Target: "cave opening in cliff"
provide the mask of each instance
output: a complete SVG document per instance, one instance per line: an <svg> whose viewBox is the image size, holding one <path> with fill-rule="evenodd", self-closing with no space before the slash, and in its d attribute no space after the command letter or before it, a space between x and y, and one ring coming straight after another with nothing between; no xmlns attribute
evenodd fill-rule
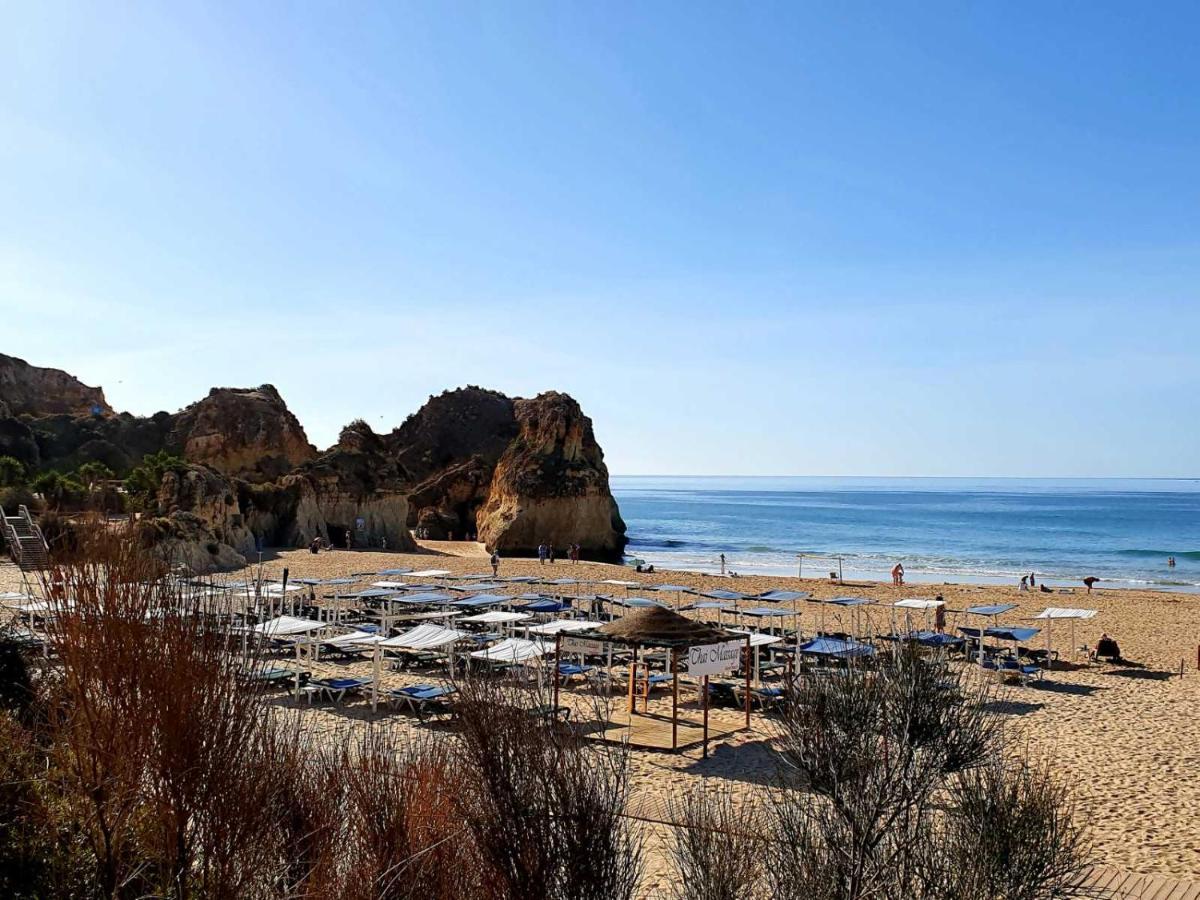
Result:
<svg viewBox="0 0 1200 900"><path fill-rule="evenodd" d="M337 524L331 522L327 524L327 529L331 546L340 549L350 549L347 542L348 526L341 524Z"/></svg>

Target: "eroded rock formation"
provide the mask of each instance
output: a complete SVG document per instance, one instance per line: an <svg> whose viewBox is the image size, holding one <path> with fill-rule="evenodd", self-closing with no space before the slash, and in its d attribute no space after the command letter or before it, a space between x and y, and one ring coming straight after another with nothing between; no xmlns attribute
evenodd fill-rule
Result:
<svg viewBox="0 0 1200 900"><path fill-rule="evenodd" d="M71 375L58 369L33 366L19 358L0 354L0 415L9 416L31 415L36 416L63 414L78 416L111 414L112 410L107 403L101 388L87 386Z"/></svg>
<svg viewBox="0 0 1200 900"><path fill-rule="evenodd" d="M167 442L167 447L189 461L208 465L222 473L257 482L275 480L317 456L317 451L309 444L302 426L288 408L274 386L267 384L253 389L213 388L205 399L192 404L174 416L172 429Z"/></svg>
<svg viewBox="0 0 1200 900"><path fill-rule="evenodd" d="M486 503L477 517L479 539L503 553L531 554L543 540L562 547L579 542L586 557L616 559L624 552L626 528L610 491L608 473L589 418L570 396L550 391L530 400L515 400L515 415L520 431L496 464Z"/></svg>
<svg viewBox="0 0 1200 900"><path fill-rule="evenodd" d="M609 489L608 474L589 420L570 396L551 392L526 401L473 386L446 392L430 400L392 432L379 435L360 419L345 427L334 447L319 455L275 388L214 388L207 397L177 413L141 417L111 412L98 388L87 388L67 374L0 357L0 427L0 454L14 455L32 468L72 469L84 462L102 461L122 477L146 455L167 449L192 465L166 474L142 531L196 570L235 565L260 541L269 546L302 546L318 536L334 544L361 547L416 548L409 529L420 528L434 538L478 536L490 547L508 554L534 553L539 542L550 541L560 548L579 543L586 558L619 558L625 543L625 528Z"/></svg>

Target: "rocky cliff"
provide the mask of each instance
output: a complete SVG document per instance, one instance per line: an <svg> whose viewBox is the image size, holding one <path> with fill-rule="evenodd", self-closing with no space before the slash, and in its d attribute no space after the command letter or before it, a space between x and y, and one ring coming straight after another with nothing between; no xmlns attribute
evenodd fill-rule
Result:
<svg viewBox="0 0 1200 900"><path fill-rule="evenodd" d="M146 418L111 412L98 388L88 388L66 374L0 355L0 371L11 375L0 383L0 454L14 455L30 468L68 471L87 461L103 461L122 477L146 455L165 449L190 463L186 470L167 472L149 514L145 533L198 570L233 565L260 540L271 546L302 546L318 536L337 545L414 549L410 528L420 528L434 538L478 536L491 548L509 554L531 554L543 540L562 548L577 542L587 558L619 558L625 543L625 528L609 489L608 474L590 422L573 398L551 392L526 401L472 386L435 396L391 433L377 434L361 419L346 426L334 447L319 455L275 388L214 388L207 397L174 414L162 412Z"/></svg>
<svg viewBox="0 0 1200 900"><path fill-rule="evenodd" d="M207 397L187 407L173 417L173 425L166 447L189 461L208 465L219 472L256 482L273 481L318 456L315 448L309 444L302 426L288 408L274 386L267 384L253 389L213 388Z"/></svg>
<svg viewBox="0 0 1200 900"><path fill-rule="evenodd" d="M624 549L626 528L610 491L608 473L590 421L572 397L551 391L530 400L515 400L514 411L519 430L497 463L488 491L488 500L477 516L479 539L503 553L532 554L543 540L560 547L579 542L586 556L604 559L619 559Z"/></svg>
<svg viewBox="0 0 1200 900"><path fill-rule="evenodd" d="M33 415L37 416L61 414L84 416L109 414L113 412L105 400L102 389L88 386L62 370L32 366L23 359L0 354L0 415L7 416Z"/></svg>

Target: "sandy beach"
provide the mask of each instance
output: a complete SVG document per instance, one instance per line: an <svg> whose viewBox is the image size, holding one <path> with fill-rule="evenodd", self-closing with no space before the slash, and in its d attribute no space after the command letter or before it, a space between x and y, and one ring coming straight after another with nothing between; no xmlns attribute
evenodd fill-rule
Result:
<svg viewBox="0 0 1200 900"><path fill-rule="evenodd" d="M943 595L948 607L948 631L966 622L960 611L971 605L1005 602L1018 605L1001 620L1008 624L1026 624L1047 606L1098 609L1096 618L1078 624L1074 643L1094 645L1102 631L1114 637L1137 669L1100 665L1051 672L1040 685L1000 687L997 704L1017 740L1026 743L1030 752L1048 758L1074 790L1080 816L1089 823L1097 863L1129 871L1192 877L1200 870L1200 827L1193 813L1200 808L1200 781L1193 776L1200 761L1200 677L1196 670L1197 643L1200 638L1200 599L1192 595L1133 590L1095 590L1089 596L1081 586L1071 594L1021 593L1016 588L955 585L832 584L822 580L753 576L725 577L661 571L648 575L614 565L506 559L501 563L501 575L524 574L595 582L613 578L652 584L677 583L697 590L728 589L750 594L776 587L809 591L816 597L865 596L878 602L859 614L859 631L886 632L892 628L892 602L905 597ZM719 779L747 792L769 781L773 768L770 722L755 713L750 730L716 744L706 761L695 748L679 755L646 751L633 751L633 812L651 819L663 816L671 799L701 779ZM477 544L426 542L424 553L282 551L266 555L261 566L267 577L278 578L287 566L291 577L334 577L401 567L446 569L457 575L490 571L485 553ZM342 707L306 707L301 715L317 730L360 728L371 716L369 702L357 700ZM646 896L658 896L662 828L651 826ZM381 707L378 718L394 728L439 730ZM799 604L799 624L808 633L820 627L821 605ZM315 670L369 674L370 662L320 662ZM1053 631L1053 647L1065 661L1071 657L1070 630L1063 622ZM20 575L13 566L0 566L0 591L20 589ZM417 675L387 672L385 682L399 686L419 680ZM825 607L826 629L842 630L834 607ZM565 589L567 593L587 592L580 587ZM1030 643L1045 646L1041 634ZM361 586L377 579L363 576ZM672 603L674 594L658 594Z"/></svg>

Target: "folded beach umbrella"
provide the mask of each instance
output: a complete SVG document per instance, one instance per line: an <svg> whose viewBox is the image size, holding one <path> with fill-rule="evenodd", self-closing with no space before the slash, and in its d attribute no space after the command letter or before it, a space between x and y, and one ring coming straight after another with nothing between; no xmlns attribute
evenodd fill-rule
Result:
<svg viewBox="0 0 1200 900"><path fill-rule="evenodd" d="M377 574L381 576L397 576L410 574L412 570L408 568L394 568L392 569L387 569L379 571Z"/></svg>
<svg viewBox="0 0 1200 900"><path fill-rule="evenodd" d="M450 595L438 592L420 592L416 593L395 595L392 599L396 602L410 604L443 604L451 602L454 598Z"/></svg>
<svg viewBox="0 0 1200 900"><path fill-rule="evenodd" d="M406 573L409 577L418 578L443 578L452 574L449 570L431 569L410 572Z"/></svg>

